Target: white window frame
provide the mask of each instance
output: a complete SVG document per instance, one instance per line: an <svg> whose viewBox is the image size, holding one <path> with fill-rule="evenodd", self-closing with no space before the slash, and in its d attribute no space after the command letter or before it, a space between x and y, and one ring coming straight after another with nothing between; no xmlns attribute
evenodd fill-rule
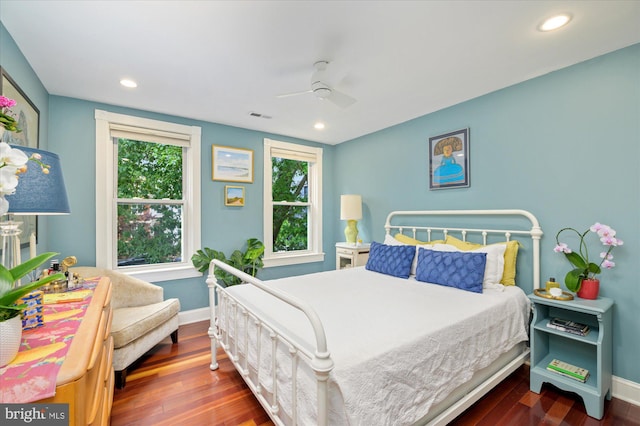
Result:
<svg viewBox="0 0 640 426"><path fill-rule="evenodd" d="M324 255L322 241L322 163L323 149L319 148L273 140L264 138L264 210L264 232L265 252L263 260L264 267L271 267L324 261ZM284 150L299 154L304 158L314 157L314 161L309 163L308 177L309 199L311 205L309 211L309 249L292 252L273 252L273 211L272 188L272 150Z"/></svg>
<svg viewBox="0 0 640 426"><path fill-rule="evenodd" d="M116 270L146 281L155 282L202 276L191 264L191 256L200 248L201 242L201 188L201 169L200 165L201 141L201 127L190 126L120 114L95 109L96 131L96 266L105 269ZM127 126L139 129L143 129L161 139L164 131L171 135L180 135L186 146L183 173L183 249L184 257L181 262L150 265L128 266L124 268L117 268L117 199L115 179L117 172L117 154L111 136L111 129L120 126Z"/></svg>

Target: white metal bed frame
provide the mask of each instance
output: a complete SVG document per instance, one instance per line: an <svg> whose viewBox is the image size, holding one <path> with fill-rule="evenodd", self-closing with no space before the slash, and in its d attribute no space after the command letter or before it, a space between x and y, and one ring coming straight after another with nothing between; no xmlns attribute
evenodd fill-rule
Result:
<svg viewBox="0 0 640 426"><path fill-rule="evenodd" d="M324 329L319 317L307 303L265 284L260 280L217 260L212 260L207 281L211 314L208 334L211 340L211 371L218 368L216 353L218 344L223 348L238 371L275 424L284 426L278 402L276 355L278 341L288 346L292 361L292 395L291 420L296 425L297 400L296 377L297 366L300 358L306 358L317 380L317 417L319 426L328 426L328 379L334 365L331 358ZM508 242L513 234L529 236L532 241L533 289L540 288L540 239L543 233L535 216L526 210L511 209L507 210L440 210L418 211L394 211L388 215L385 224L385 231L388 236L393 229L399 232L410 230L414 239L423 231L431 241L432 232L441 232L445 237L449 232L459 233L465 242L469 234L482 236L482 244L487 244L487 237L492 234L504 236ZM315 335L315 350L311 352L299 344L276 325L261 318L227 292L215 281L214 268L220 268L241 278L243 282L255 286L299 310L307 317ZM455 216L478 217L520 216L528 219L531 225L529 230L476 229L472 228L391 225L393 219L403 217L418 217L435 216L444 217ZM266 330L271 340L273 385L273 393L264 392L260 383L253 380L250 374L247 358L240 353L236 339L242 339L248 352L249 337L246 325L251 319L259 330ZM528 348L518 356L429 422L428 425L445 425L465 410L526 361L529 354ZM238 324L241 320L245 324L243 336L233 336L226 330L220 328L217 319L224 316L226 325L235 321L234 330L239 330ZM225 300L227 309L217 313L216 300Z"/></svg>

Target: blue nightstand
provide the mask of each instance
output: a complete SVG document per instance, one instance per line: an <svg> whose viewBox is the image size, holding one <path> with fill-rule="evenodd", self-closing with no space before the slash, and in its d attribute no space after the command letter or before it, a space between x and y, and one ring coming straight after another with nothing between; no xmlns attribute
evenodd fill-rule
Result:
<svg viewBox="0 0 640 426"><path fill-rule="evenodd" d="M531 350L530 391L540 393L543 382L551 383L561 389L577 393L582 397L588 415L601 420L604 413L604 398L611 399L612 374L612 314L613 300L602 297L595 300L577 299L565 301L544 298L532 294L528 296L533 303L534 312L530 338ZM589 370L590 374L585 383L549 371L545 368L554 358ZM547 327L550 320L556 317L589 325L590 331L585 337Z"/></svg>

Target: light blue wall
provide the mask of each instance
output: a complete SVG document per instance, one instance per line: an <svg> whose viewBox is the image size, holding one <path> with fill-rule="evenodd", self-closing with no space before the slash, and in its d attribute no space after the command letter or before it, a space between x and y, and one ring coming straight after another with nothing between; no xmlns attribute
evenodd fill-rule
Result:
<svg viewBox="0 0 640 426"><path fill-rule="evenodd" d="M50 149L60 155L63 160L65 179L72 212L71 216L51 218L50 241L55 241L56 250L78 256L78 264L95 264L95 124L94 113L96 109L188 125L200 126L202 130L201 168L202 172L202 245L220 250L228 254L238 248L242 248L246 240L251 237L263 238L263 178L263 141L264 137L316 146L321 145L301 140L218 124L187 119L58 96L50 96ZM228 182L211 181L211 152L213 144L245 148L254 150L254 183L245 185L246 205L241 208L224 206L223 188ZM175 281L158 282L164 288L166 297L179 297L183 311L208 306L207 288L202 277ZM331 236L333 229L329 226L324 230L325 262L289 267L270 268L262 270L259 276L264 279L315 272L333 267L334 262ZM327 218L331 216L334 181L333 154L334 147L322 145L324 158L323 195L327 201L324 208Z"/></svg>
<svg viewBox="0 0 640 426"><path fill-rule="evenodd" d="M46 149L48 145L48 130L49 126L48 101L49 95L41 82L37 77L30 65L26 60L10 35L2 24L0 24L0 65L11 77L27 96L39 111L39 147ZM40 253L48 250L46 235L48 228L48 219L44 218L38 218L38 252ZM28 258L28 249L23 249L22 258Z"/></svg>
<svg viewBox="0 0 640 426"><path fill-rule="evenodd" d="M336 193L362 193L365 216L359 227L366 240L382 241L384 220L389 211L405 209L474 209L519 208L529 210L537 216L545 233L542 240L542 278L557 277L560 282L570 267L564 257L553 252L556 231L568 226L584 230L597 221L611 225L626 244L613 252L617 267L601 274L601 295L614 299L614 375L640 383L640 365L636 362L640 349L640 280L636 269L640 245L640 44L552 73L336 146ZM466 127L470 128L471 184L470 188L428 191L428 137ZM592 252L600 253L599 244L594 244ZM352 168L353 158L358 158L356 170ZM341 229L336 229L335 239L340 238Z"/></svg>
<svg viewBox="0 0 640 426"><path fill-rule="evenodd" d="M262 179L263 137L315 146L322 145L293 138L253 131L245 129L102 104L58 96L50 96L2 24L0 24L0 63L40 110L40 147L60 154L72 214L68 216L38 217L38 253L50 250L60 252L62 256L76 255L79 264L90 265L95 263L95 124L94 113L95 109L202 127L202 154L201 159L202 181L202 244L228 253L241 247L249 237L263 238L262 225ZM223 199L224 182L212 182L211 177L211 147L214 144L254 149L254 184L246 184L246 205L241 208L224 206ZM161 282L166 297L180 298L182 311L208 306L208 296L203 277L185 280ZM333 227L330 222L323 229L324 250L327 254L324 262L266 269L260 272L260 278L268 279L332 269L335 265ZM334 147L323 145L323 196L325 200L322 213L327 217L333 217L334 181Z"/></svg>

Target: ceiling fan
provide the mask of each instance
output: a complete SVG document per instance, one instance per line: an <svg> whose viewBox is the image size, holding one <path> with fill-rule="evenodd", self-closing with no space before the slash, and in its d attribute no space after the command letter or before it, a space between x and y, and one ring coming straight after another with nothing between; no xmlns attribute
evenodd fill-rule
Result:
<svg viewBox="0 0 640 426"><path fill-rule="evenodd" d="M315 70L311 77L311 89L305 91L278 95L277 97L281 98L300 95L308 93L313 93L319 100L327 100L342 108L346 108L356 102L356 99L331 87L327 82L329 77L327 71L328 61L319 61L313 64Z"/></svg>

